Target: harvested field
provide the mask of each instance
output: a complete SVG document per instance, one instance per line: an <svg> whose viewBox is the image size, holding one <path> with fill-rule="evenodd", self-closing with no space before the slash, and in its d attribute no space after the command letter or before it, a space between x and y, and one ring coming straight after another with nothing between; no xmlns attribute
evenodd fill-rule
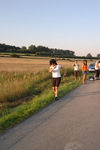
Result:
<svg viewBox="0 0 100 150"><path fill-rule="evenodd" d="M20 72L28 72L26 71L31 72L38 72L42 70L50 68L49 67L49 60L52 58L38 58L32 57L34 58L30 57L32 58L29 57L25 58L13 58L1 57L0 60L0 71L15 72L15 71ZM60 60L57 62L63 66L63 67L67 68L71 68L73 67L74 59L73 60L71 59L66 59L64 60ZM79 61L80 67L80 69L82 65L82 61ZM90 61L89 62L90 64Z"/></svg>

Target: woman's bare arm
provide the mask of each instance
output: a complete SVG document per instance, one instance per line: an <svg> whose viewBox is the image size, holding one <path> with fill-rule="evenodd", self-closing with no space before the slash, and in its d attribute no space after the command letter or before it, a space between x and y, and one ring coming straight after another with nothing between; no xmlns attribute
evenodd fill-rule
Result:
<svg viewBox="0 0 100 150"><path fill-rule="evenodd" d="M96 66L96 68L99 68L99 63L97 63Z"/></svg>
<svg viewBox="0 0 100 150"><path fill-rule="evenodd" d="M53 70L53 68L51 68L50 67L49 72L52 72Z"/></svg>

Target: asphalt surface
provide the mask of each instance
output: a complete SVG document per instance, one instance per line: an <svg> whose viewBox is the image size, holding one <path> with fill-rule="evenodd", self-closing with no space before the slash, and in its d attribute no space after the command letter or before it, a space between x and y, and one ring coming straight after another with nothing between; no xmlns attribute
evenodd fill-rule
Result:
<svg viewBox="0 0 100 150"><path fill-rule="evenodd" d="M86 85L82 85L70 93L60 100L52 104L40 112L26 120L22 123L11 129L2 135L0 137L0 150L100 150L100 81L89 81Z"/></svg>

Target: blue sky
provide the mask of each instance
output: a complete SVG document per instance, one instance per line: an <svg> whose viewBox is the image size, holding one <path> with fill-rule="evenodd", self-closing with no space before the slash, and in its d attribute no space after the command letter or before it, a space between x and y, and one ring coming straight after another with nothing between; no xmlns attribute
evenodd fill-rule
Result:
<svg viewBox="0 0 100 150"><path fill-rule="evenodd" d="M0 43L4 43L19 46L28 46L32 44L37 45L42 45L47 46L51 48L59 48L73 50L75 51L76 55L85 55L90 52L94 56L100 52L100 0L0 0Z"/></svg>

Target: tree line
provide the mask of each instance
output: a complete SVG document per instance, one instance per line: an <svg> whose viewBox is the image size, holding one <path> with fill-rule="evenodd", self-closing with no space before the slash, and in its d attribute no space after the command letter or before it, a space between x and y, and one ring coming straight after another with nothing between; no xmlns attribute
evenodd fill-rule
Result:
<svg viewBox="0 0 100 150"><path fill-rule="evenodd" d="M13 45L0 44L0 52L4 52L5 54L5 52L10 53L21 53L30 54L34 54L36 56L47 56L65 58L74 58L85 59L85 58L89 59L93 59L100 58L100 54L99 54L95 57L93 57L91 53L89 53L85 56L75 56L75 52L71 50L67 50L50 48L44 46L38 45L40 46L30 45L28 48L24 46L20 47L12 46Z"/></svg>
<svg viewBox="0 0 100 150"><path fill-rule="evenodd" d="M24 46L20 47L13 46L4 44L0 44L0 52L4 52L15 53L22 53L35 54L37 56L49 56L62 57L60 56L65 57L73 57L75 56L75 52L70 50L56 49L57 48L53 49L55 48L49 48L44 46L38 45L40 46L30 45L28 48Z"/></svg>

